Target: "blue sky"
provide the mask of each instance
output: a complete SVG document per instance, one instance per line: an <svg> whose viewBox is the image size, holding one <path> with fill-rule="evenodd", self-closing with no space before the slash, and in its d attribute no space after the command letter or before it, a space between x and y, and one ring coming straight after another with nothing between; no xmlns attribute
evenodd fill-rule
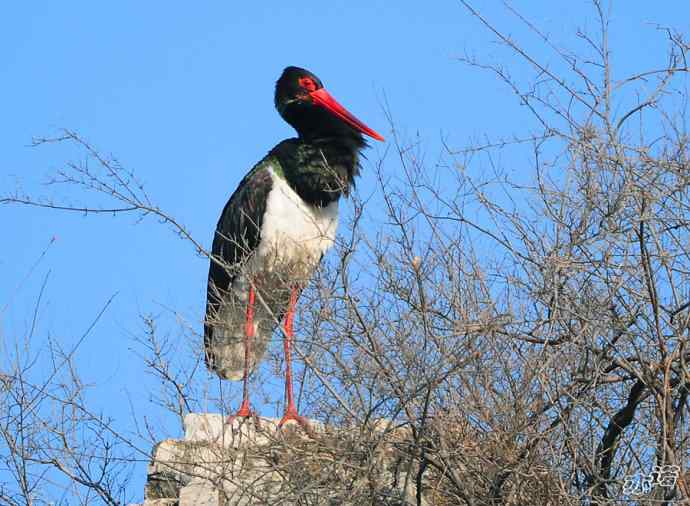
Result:
<svg viewBox="0 0 690 506"><path fill-rule="evenodd" d="M29 148L32 137L49 136L64 127L76 131L103 152L112 154L142 179L153 201L186 225L195 238L209 247L219 212L245 172L281 139L294 135L273 109L273 84L286 65L304 66L317 74L336 98L372 128L391 138L383 103L387 103L403 138L418 137L431 168L439 158L443 139L456 148L485 133L494 138L529 133L530 125L516 98L492 76L457 62L457 56L467 52L489 60L503 57L492 38L457 2L372 1L304 3L270 2L207 2L203 3L123 2L17 2L5 4L0 12L0 195L20 189L36 195L90 202L82 194L40 184L66 160L79 158L79 152L60 146ZM130 411L122 392L129 391L140 415L158 409L146 404L150 382L132 348L131 335L142 332L138 314L174 308L192 319L202 317L208 263L166 227L149 218L140 223L132 216L85 216L5 205L0 207L4 246L0 254L0 335L5 337L25 334L43 278L51 271L38 315L37 344L49 336L68 345L78 339L111 295L119 294L80 350L78 362L87 381L95 384L101 409L125 425ZM686 2L618 2L614 7L611 41L617 77L635 69L663 66L665 41L653 24L688 27L690 8ZM573 47L577 27L594 29L597 23L588 2L522 1L515 6L562 45ZM526 32L497 2L477 2L485 16L518 39ZM546 63L556 59L528 36L527 43ZM140 498L144 469L141 465L131 493ZM373 162L387 147L377 143L367 155ZM360 189L373 185L365 163ZM35 269L30 269L53 238L57 238ZM395 162L391 158L385 169L395 177ZM518 172L525 160L510 162Z"/></svg>

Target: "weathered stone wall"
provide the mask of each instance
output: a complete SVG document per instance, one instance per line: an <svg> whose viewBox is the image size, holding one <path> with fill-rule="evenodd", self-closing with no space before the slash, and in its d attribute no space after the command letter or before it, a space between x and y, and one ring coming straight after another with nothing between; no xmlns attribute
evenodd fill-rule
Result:
<svg viewBox="0 0 690 506"><path fill-rule="evenodd" d="M415 472L402 450L409 432L403 429L393 430L381 424L368 429L387 437L372 437L372 432L363 437L360 428L349 430L332 430L312 421L313 434L308 435L296 425L289 425L278 431L276 419L239 419L228 425L219 414L189 414L185 419L185 437L180 440L167 439L157 444L152 453L153 457L149 465L144 506L209 506L279 504L339 505L348 504L416 505Z"/></svg>

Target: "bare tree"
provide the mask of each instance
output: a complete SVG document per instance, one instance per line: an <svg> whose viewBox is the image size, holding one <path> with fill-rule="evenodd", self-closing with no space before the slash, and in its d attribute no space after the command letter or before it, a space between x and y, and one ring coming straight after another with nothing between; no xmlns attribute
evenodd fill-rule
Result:
<svg viewBox="0 0 690 506"><path fill-rule="evenodd" d="M509 139L493 139L461 149L447 148L448 168L426 167L417 145L395 135L393 156L374 164L384 217L374 220L373 204L355 194L351 221L341 225L339 244L303 295L297 354L302 358L300 409L329 428L308 438L274 438L255 455L271 463L270 472L293 478L269 494L259 484L242 481L229 467L218 468L214 480L222 490L231 481L257 503L276 501L278 491L285 504L559 504L684 503L690 501L688 425L690 282L690 184L687 135L684 123L688 44L681 33L659 26L657 34L668 41L668 52L659 67L622 77L616 74L609 45L609 5L595 0L596 30L576 32L582 47L566 50L507 2L506 11L540 40L553 59L541 61L491 22L471 2L460 0L467 12L496 39L506 54L498 63L464 55L461 63L492 74L514 92L535 128ZM119 504L126 484L112 450L117 445L122 460L141 458L141 444L111 430L108 421L91 413L73 389L79 378L67 375L66 389L55 391L56 375L33 385L26 373L32 366L16 358L12 369L3 364L1 433L10 450L2 456L16 483L1 485L0 500L40 503L46 467L62 473L108 504ZM194 239L179 220L155 205L131 172L101 154L74 131L35 144L73 143L87 155L85 163L70 163L53 179L110 199L111 204L72 206L27 195L5 195L0 202L88 213L134 213L143 218L154 215L207 257L203 240ZM214 405L222 411L233 390L210 385L202 371L200 322L180 319L178 335L161 336L155 318L146 316L140 342L145 364L162 382L158 403L180 418ZM57 427L47 422L36 402L65 406ZM170 355L171 342L188 342L193 361L179 362ZM56 372L72 371L72 352L55 349ZM179 466L189 475L199 466L199 456ZM253 380L257 389L271 371L263 369ZM213 462L235 462L224 449ZM502 161L509 159L521 169L511 173ZM160 435L139 431L153 442ZM88 441L69 436L90 433ZM390 177L392 164L402 177ZM95 452L81 455L85 444Z"/></svg>

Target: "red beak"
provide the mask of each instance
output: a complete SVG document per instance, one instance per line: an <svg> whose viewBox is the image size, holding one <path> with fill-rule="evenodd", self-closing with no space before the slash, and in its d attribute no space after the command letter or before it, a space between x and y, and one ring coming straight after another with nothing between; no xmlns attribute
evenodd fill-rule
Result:
<svg viewBox="0 0 690 506"><path fill-rule="evenodd" d="M333 98L325 89L322 88L308 93L312 98L314 103L326 109L356 130L377 140L384 141L382 136L367 126L348 111Z"/></svg>

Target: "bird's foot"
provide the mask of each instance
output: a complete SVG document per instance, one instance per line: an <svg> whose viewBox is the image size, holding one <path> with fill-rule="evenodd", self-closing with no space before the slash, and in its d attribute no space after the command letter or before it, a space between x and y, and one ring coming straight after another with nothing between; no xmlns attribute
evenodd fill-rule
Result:
<svg viewBox="0 0 690 506"><path fill-rule="evenodd" d="M296 422L308 435L313 437L314 435L313 429L306 418L298 414L296 409L293 405L293 407L288 407L282 418L278 424L278 430L281 430L286 423L292 421Z"/></svg>
<svg viewBox="0 0 690 506"><path fill-rule="evenodd" d="M255 411L251 409L248 401L244 401L238 411L233 415L229 415L226 420L226 424L233 425L236 419L240 418L244 418L246 419L250 418L254 418L258 425L259 419Z"/></svg>

